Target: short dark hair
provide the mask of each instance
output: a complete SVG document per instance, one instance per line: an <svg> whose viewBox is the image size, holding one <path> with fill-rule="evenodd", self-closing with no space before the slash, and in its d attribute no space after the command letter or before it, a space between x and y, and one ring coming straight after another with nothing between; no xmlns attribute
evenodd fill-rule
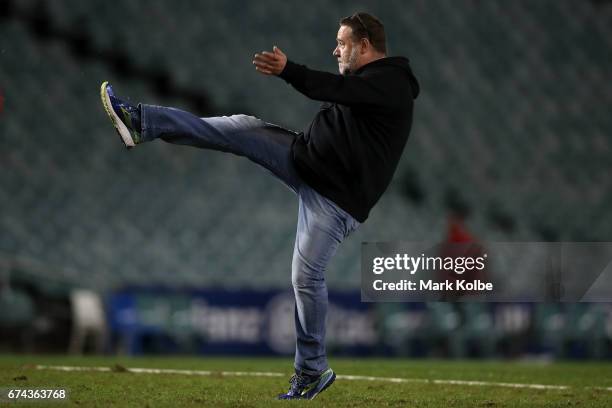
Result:
<svg viewBox="0 0 612 408"><path fill-rule="evenodd" d="M351 27L352 31L353 41L358 41L363 38L367 38L375 49L380 52L386 54L386 39L384 26L378 18L370 14L363 12L357 12L352 15L341 19L339 23L342 26L346 26Z"/></svg>

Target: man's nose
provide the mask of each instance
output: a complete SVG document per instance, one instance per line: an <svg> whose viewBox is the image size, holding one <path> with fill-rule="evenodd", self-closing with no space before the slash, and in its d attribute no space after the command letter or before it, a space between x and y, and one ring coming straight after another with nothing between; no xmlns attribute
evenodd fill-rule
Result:
<svg viewBox="0 0 612 408"><path fill-rule="evenodd" d="M333 51L333 55L337 57L338 55L339 57L338 47L336 47Z"/></svg>

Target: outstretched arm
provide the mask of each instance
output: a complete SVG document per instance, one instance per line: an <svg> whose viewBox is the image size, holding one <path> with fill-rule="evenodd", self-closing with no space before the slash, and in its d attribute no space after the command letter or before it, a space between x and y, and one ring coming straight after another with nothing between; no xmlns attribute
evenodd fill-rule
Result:
<svg viewBox="0 0 612 408"><path fill-rule="evenodd" d="M381 72L377 72L366 75L351 75L347 76L309 69L305 66L288 61L286 55L275 45L272 52L265 51L255 54L253 62L257 71L265 75L272 75L279 76L289 83L297 90L309 98L320 101L331 102L348 105L374 105L386 107L392 107L399 103L398 98L390 95L388 91L401 87L401 83L391 83L391 79L387 77Z"/></svg>

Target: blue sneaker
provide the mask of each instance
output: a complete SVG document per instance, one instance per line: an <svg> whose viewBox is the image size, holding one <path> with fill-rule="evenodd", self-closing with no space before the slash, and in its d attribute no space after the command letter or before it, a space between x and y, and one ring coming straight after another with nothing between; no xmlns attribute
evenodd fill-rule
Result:
<svg viewBox="0 0 612 408"><path fill-rule="evenodd" d="M141 131L140 108L122 100L115 96L111 85L106 81L102 83L100 93L102 103L106 112L110 118L116 130L127 148L131 148L142 141Z"/></svg>
<svg viewBox="0 0 612 408"><path fill-rule="evenodd" d="M281 400L304 399L312 400L319 394L330 386L335 381L336 375L331 368L329 368L318 376L307 376L294 374L289 381L291 385L289 390L287 393L278 395L277 399Z"/></svg>

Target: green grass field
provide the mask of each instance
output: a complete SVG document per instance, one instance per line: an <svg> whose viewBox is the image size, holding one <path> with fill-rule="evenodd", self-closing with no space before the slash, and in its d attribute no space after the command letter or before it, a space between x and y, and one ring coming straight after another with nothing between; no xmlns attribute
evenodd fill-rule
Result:
<svg viewBox="0 0 612 408"><path fill-rule="evenodd" d="M405 378L411 381L398 383L380 380L352 380L340 378L314 401L275 401L273 396L286 390L292 361L288 359L255 358L153 357L134 358L120 357L11 356L0 356L0 388L64 388L70 391L69 402L82 406L112 406L149 407L166 406L262 407L303 404L310 406L357 407L571 407L612 407L612 363L544 363L456 361L385 359L333 359L329 362L338 375L350 375ZM172 373L136 373L124 371L123 367L213 371L210 375L191 375ZM36 368L35 365L115 367L107 372L86 371L67 372ZM542 384L568 386L563 389L512 388L491 383ZM282 377L258 377L225 375L220 371L261 372L284 373ZM446 380L476 381L485 382L478 385L452 384ZM41 403L21 404L17 406L41 406Z"/></svg>

